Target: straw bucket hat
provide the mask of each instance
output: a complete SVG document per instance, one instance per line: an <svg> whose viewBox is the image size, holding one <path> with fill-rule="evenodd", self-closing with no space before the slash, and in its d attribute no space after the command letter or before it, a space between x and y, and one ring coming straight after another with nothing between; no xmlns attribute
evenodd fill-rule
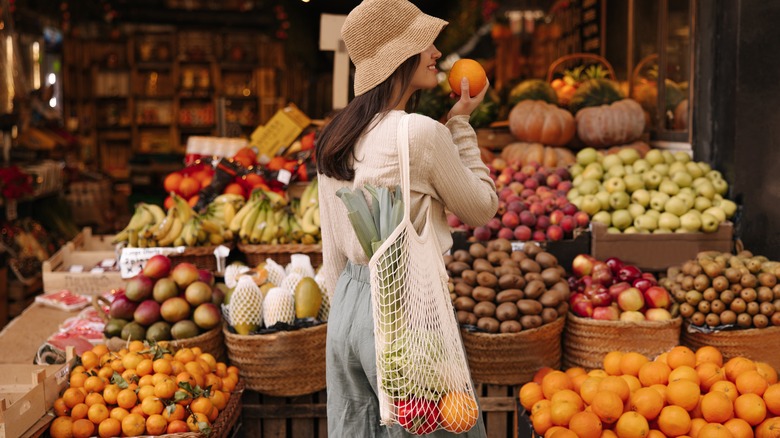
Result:
<svg viewBox="0 0 780 438"><path fill-rule="evenodd" d="M407 59L422 52L431 45L447 22L438 18L425 14L418 8L407 0L365 0L349 13L341 29L341 34L349 55L355 66L354 95L358 96L370 90L384 81Z"/></svg>

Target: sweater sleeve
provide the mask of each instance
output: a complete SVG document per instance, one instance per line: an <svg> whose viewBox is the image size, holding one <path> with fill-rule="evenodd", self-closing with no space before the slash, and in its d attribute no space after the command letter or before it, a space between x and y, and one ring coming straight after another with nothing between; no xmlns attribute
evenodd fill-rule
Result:
<svg viewBox="0 0 780 438"><path fill-rule="evenodd" d="M338 279L346 265L347 259L346 255L341 251L336 243L337 236L334 225L336 221L333 220L335 212L332 211L334 206L332 201L322 199L323 195L323 191L319 191L319 203L321 211L322 222L321 233L323 260L322 272L325 279L325 287L329 297L333 297Z"/></svg>
<svg viewBox="0 0 780 438"><path fill-rule="evenodd" d="M494 182L490 177L487 166L482 162L477 144L476 134L468 122L468 116L454 116L444 125L429 119L425 120L433 126L426 126L416 134L422 137L415 140L428 143L424 153L425 166L431 184L445 206L467 224L473 226L485 225L495 214L499 205Z"/></svg>

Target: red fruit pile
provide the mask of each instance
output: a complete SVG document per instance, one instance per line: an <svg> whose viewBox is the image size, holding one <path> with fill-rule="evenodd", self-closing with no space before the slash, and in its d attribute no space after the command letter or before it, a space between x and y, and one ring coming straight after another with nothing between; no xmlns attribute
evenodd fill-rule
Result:
<svg viewBox="0 0 780 438"><path fill-rule="evenodd" d="M163 181L164 188L167 194L173 192L185 199L192 207L197 203L200 190L210 185L215 173L213 167L203 162L198 162L181 170L168 174ZM173 199L169 196L165 201L165 205L166 209L173 205Z"/></svg>
<svg viewBox="0 0 780 438"><path fill-rule="evenodd" d="M519 167L515 165L507 165L504 160L496 159L488 165L499 196L499 204L496 216L485 225L471 229L465 225L453 214L448 215L448 222L451 228L473 231L473 237L479 241L486 241L496 238L521 241L557 241L567 238L572 238L575 229L586 228L589 223L589 216L570 203L566 196L572 185L571 176L565 168L550 169L535 163Z"/></svg>
<svg viewBox="0 0 780 438"><path fill-rule="evenodd" d="M666 288L659 286L656 277L651 273L642 271L635 266L626 264L616 258L610 258L605 261L600 261L588 255L580 254L572 262L573 276L569 278L569 285L572 291L570 302L571 311L577 316L605 320L639 321L644 320L670 320L676 311L671 295Z"/></svg>

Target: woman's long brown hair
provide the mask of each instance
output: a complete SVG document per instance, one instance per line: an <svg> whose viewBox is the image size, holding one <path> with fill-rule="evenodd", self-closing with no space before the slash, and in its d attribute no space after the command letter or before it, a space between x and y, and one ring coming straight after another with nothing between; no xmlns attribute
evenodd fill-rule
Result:
<svg viewBox="0 0 780 438"><path fill-rule="evenodd" d="M354 147L357 141L377 114L385 113L398 105L403 95L403 91L409 87L420 60L420 56L413 56L400 65L390 77L372 89L361 95L356 97L342 110L338 112L328 124L324 126L316 142L317 172L332 178L345 181L353 181L355 172L352 166L354 158ZM407 111L412 110L416 105L420 93L416 91L407 105ZM396 87L400 92L393 94Z"/></svg>

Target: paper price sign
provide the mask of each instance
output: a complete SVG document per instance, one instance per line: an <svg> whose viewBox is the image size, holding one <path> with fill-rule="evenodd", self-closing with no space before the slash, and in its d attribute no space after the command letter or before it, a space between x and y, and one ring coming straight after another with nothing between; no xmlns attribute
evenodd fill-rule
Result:
<svg viewBox="0 0 780 438"><path fill-rule="evenodd" d="M165 255L174 254L180 254L184 252L185 246L169 248L167 247L143 248L123 248L120 256L119 263L121 277L126 279L131 278L141 273L146 261L155 255L161 254Z"/></svg>

